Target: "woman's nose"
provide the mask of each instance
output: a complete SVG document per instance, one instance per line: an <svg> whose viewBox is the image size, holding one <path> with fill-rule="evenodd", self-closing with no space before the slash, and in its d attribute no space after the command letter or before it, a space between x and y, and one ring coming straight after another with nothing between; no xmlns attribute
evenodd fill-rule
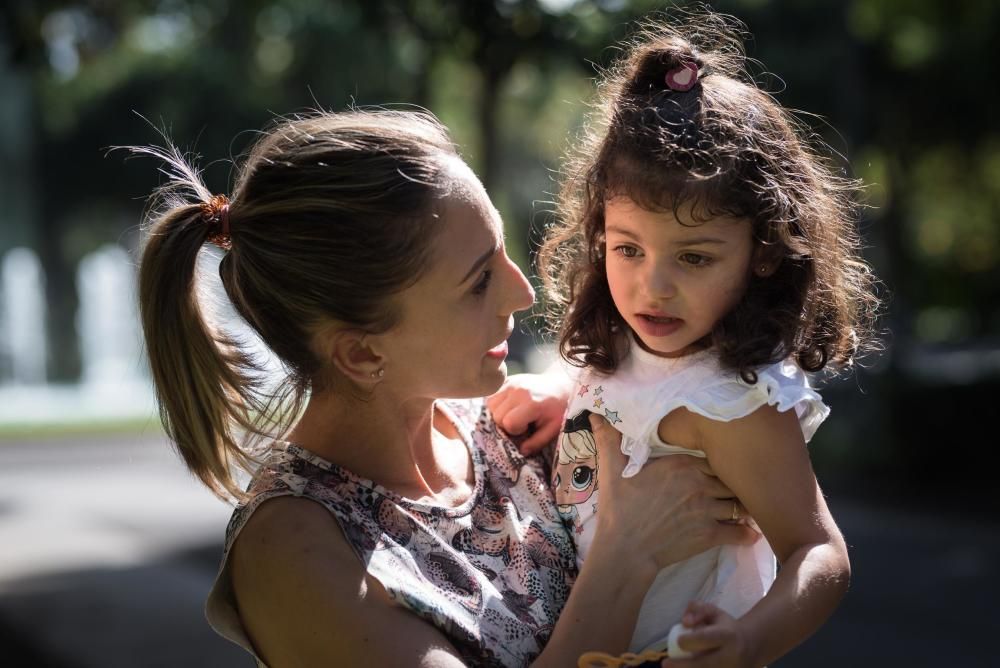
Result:
<svg viewBox="0 0 1000 668"><path fill-rule="evenodd" d="M510 274L509 285L509 297L505 302L505 316L515 312L525 310L530 308L534 305L535 293L529 281L517 265L509 258L509 257L505 259Z"/></svg>

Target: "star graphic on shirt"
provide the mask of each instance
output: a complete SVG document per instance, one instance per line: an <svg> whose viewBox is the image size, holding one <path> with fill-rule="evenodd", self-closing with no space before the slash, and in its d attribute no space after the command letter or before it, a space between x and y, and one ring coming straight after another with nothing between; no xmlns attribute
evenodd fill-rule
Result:
<svg viewBox="0 0 1000 668"><path fill-rule="evenodd" d="M612 424L616 424L623 421L619 417L617 411L612 411L608 409L605 409L605 418Z"/></svg>
<svg viewBox="0 0 1000 668"><path fill-rule="evenodd" d="M598 386L594 391L595 396L599 396L603 391L603 386Z"/></svg>
<svg viewBox="0 0 1000 668"><path fill-rule="evenodd" d="M582 397L583 396L589 391L589 386L587 385L581 385L578 394L578 396Z"/></svg>
<svg viewBox="0 0 1000 668"><path fill-rule="evenodd" d="M593 407L597 408L601 408L604 404L604 400L600 398L599 398L594 401Z"/></svg>
<svg viewBox="0 0 1000 668"><path fill-rule="evenodd" d="M597 509L598 507L597 503L593 503L595 504L592 504L592 509L593 513L597 513Z"/></svg>
<svg viewBox="0 0 1000 668"><path fill-rule="evenodd" d="M583 533L583 529L582 524L577 524L575 527L575 531L578 535Z"/></svg>

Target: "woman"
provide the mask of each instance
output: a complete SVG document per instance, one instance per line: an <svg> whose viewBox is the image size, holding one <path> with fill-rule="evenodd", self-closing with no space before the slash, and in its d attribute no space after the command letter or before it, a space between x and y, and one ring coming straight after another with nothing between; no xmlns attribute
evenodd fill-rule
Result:
<svg viewBox="0 0 1000 668"><path fill-rule="evenodd" d="M731 493L688 458L668 458L628 481L609 474L596 549L577 575L572 546L550 494L546 461L522 455L478 400L443 399L490 396L505 382L507 342L515 312L530 307L534 293L505 252L501 220L478 180L458 156L444 128L426 113L379 111L329 114L279 122L259 140L242 165L231 200L210 194L176 152L141 149L167 159L175 172L173 193L194 193L193 201L169 195L152 214L140 270L140 302L146 343L164 425L192 471L218 494L240 500L227 534L227 551L207 608L212 626L271 666L366 665L571 665L588 648L614 652L625 649L644 593L658 569L716 544L756 539L746 527L718 524L732 515ZM258 366L245 350L206 321L195 296L195 260L206 239L227 249L219 270L228 298L288 371L281 403L270 402L260 389ZM598 424L599 465L620 470L623 456ZM244 494L233 478L232 465L259 468ZM618 507L636 507L641 495L648 514L618 513ZM558 396L550 414L537 416L545 423L560 419Z"/></svg>

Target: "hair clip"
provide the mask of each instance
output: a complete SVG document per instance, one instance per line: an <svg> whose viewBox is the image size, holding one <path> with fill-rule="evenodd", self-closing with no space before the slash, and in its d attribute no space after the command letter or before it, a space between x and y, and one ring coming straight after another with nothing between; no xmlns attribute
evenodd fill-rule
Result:
<svg viewBox="0 0 1000 668"><path fill-rule="evenodd" d="M680 65L666 73L665 78L665 83L671 90L679 92L685 92L689 90L694 86L698 79L698 65L692 61L682 61Z"/></svg>

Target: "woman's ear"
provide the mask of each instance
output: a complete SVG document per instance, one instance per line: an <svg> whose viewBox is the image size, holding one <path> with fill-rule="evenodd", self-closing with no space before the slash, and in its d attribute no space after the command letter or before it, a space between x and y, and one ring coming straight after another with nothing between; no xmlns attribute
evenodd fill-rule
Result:
<svg viewBox="0 0 1000 668"><path fill-rule="evenodd" d="M374 338L362 330L354 329L343 329L328 334L324 346L327 359L343 376L357 385L364 387L369 386L380 381L384 375L384 358L377 349Z"/></svg>

